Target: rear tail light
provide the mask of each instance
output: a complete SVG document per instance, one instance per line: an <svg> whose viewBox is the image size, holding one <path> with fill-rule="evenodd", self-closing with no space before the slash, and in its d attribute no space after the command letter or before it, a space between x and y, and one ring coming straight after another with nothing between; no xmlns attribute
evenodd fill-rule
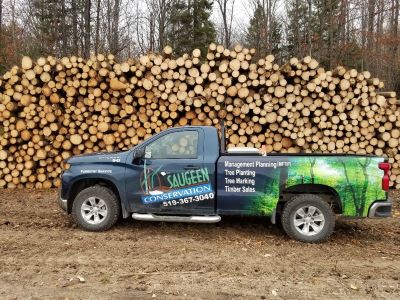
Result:
<svg viewBox="0 0 400 300"><path fill-rule="evenodd" d="M382 189L386 191L390 190L389 189L390 179L389 169L390 171L390 164L387 162L382 162L378 164L379 169L380 169L384 171L384 174L382 178Z"/></svg>

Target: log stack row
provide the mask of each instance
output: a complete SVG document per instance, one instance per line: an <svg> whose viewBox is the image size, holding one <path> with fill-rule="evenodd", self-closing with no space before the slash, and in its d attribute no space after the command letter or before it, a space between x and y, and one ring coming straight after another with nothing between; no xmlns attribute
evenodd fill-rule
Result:
<svg viewBox="0 0 400 300"><path fill-rule="evenodd" d="M296 153L300 152L351 153L387 155L393 165L391 178L393 187L400 188L400 128L400 114L395 93L377 91L383 88L383 83L367 71L361 72L339 66L333 70L325 70L311 57L293 58L283 65L276 64L273 54L254 62L255 49L248 49L238 45L229 50L220 45L211 44L203 60L198 49L178 57L173 57L171 48L167 46L162 54L150 54L121 63L117 62L113 55L96 55L87 60L75 56L58 59L53 57L41 58L35 61L28 57L23 58L20 66L15 66L0 78L0 187L11 188L33 187L42 188L58 187L60 183L61 162L73 155L106 150L127 149L171 126L198 125L211 125L219 127L222 119L226 122L229 147L240 146L263 148L268 152Z"/></svg>

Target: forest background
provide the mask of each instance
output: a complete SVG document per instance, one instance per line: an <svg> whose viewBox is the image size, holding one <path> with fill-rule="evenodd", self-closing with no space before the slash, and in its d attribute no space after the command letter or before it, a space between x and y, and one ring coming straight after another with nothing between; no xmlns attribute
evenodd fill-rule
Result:
<svg viewBox="0 0 400 300"><path fill-rule="evenodd" d="M102 53L112 53L121 61L151 52L159 52L167 45L172 45L175 55L180 55L196 48L202 49L205 56L207 45L212 42L219 43L229 48L238 43L257 50L255 59L271 53L275 55L278 63L284 63L291 57L303 57L310 54L319 61L324 68L331 69L339 64L362 71L367 70L385 82L385 89L400 92L400 53L399 22L400 0L247 0L66 0L0 0L0 75L12 66L19 63L22 55L28 55L34 58L49 55L59 57L76 55L86 58L93 54Z"/></svg>

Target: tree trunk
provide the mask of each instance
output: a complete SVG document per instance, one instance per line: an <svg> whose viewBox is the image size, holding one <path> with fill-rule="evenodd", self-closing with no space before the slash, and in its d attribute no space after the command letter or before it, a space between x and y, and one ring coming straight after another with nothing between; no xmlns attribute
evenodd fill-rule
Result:
<svg viewBox="0 0 400 300"><path fill-rule="evenodd" d="M376 34L376 38L377 40L381 38L384 34L383 32L384 20L384 9L381 1L379 1L377 5L377 14L376 12L377 17ZM381 51L381 42L375 42L375 55L379 57L381 57L383 53Z"/></svg>
<svg viewBox="0 0 400 300"><path fill-rule="evenodd" d="M368 0L368 19L367 24L368 28L367 37L367 47L370 49L372 49L373 45L373 38L374 28L375 12L376 0Z"/></svg>
<svg viewBox="0 0 400 300"><path fill-rule="evenodd" d="M158 51L161 52L165 46L166 38L167 19L167 15L169 10L169 6L171 5L170 0L158 0L159 8L159 13L158 11L159 16L158 21Z"/></svg>
<svg viewBox="0 0 400 300"><path fill-rule="evenodd" d="M84 13L84 56L87 60L89 58L90 54L90 41L91 27L90 20L91 16L90 12L91 8L91 0L85 0Z"/></svg>
<svg viewBox="0 0 400 300"><path fill-rule="evenodd" d="M366 200L366 196L368 188L369 183L368 178L368 174L367 169L369 165L371 162L371 158L369 157L367 158L365 158L365 162L366 163L362 164L359 159L358 164L362 167L362 171L364 176L364 182L362 187L360 203L359 207L357 209L357 216L363 216L363 215L365 208Z"/></svg>
<svg viewBox="0 0 400 300"><path fill-rule="evenodd" d="M72 29L73 43L73 47L72 47L74 55L78 55L79 44L78 37L78 20L77 5L77 1L79 0L73 0L71 1L72 21Z"/></svg>
<svg viewBox="0 0 400 300"><path fill-rule="evenodd" d="M279 185L281 190L280 189L280 193L287 187L288 173L288 167L283 167L281 168L280 169L280 180L281 184Z"/></svg>
<svg viewBox="0 0 400 300"><path fill-rule="evenodd" d="M294 30L295 35L294 39L295 49L295 55L298 56L300 55L301 43L299 27L301 26L296 26ZM296 0L296 7L295 11L297 19L298 21L299 19L299 13L300 15L299 8L299 0Z"/></svg>
<svg viewBox="0 0 400 300"><path fill-rule="evenodd" d="M267 44L267 48L266 46L267 53L271 53L272 49L272 40L273 30L272 26L273 18L273 10L274 12L273 5L273 0L267 0L266 15L265 13L266 18L265 22L267 31L267 37L266 35Z"/></svg>
<svg viewBox="0 0 400 300"><path fill-rule="evenodd" d="M13 49L16 49L16 37L15 39L16 33L16 23L15 8L16 8L15 4L15 0L11 0L10 2L11 16L11 20L12 22L11 27L11 31L12 39Z"/></svg>
<svg viewBox="0 0 400 300"><path fill-rule="evenodd" d="M399 42L398 41L399 37L398 32L399 22L400 0L392 0L392 18L391 27L392 41L393 39L392 45L390 48L390 56L393 60L393 64L389 64L388 66L389 70L388 69L389 84L392 88L396 88L397 70L393 67L398 59L399 56L398 53Z"/></svg>
<svg viewBox="0 0 400 300"><path fill-rule="evenodd" d="M313 185L315 181L315 177L314 168L316 162L316 158L314 157L312 158L310 158L310 170L311 182Z"/></svg>
<svg viewBox="0 0 400 300"><path fill-rule="evenodd" d="M0 0L0 39L1 41L2 29L2 10L3 0Z"/></svg>
<svg viewBox="0 0 400 300"><path fill-rule="evenodd" d="M357 212L358 204L358 200L356 194L356 192L352 183L348 175L347 168L345 163L342 159L338 158L339 163L341 163L343 167L346 180L347 184L347 186L350 190L352 196L355 209Z"/></svg>
<svg viewBox="0 0 400 300"><path fill-rule="evenodd" d="M155 50L155 34L156 36L155 29L155 25L156 27L155 20L155 16L153 11L151 15L150 13L149 22L149 51L152 52Z"/></svg>
<svg viewBox="0 0 400 300"><path fill-rule="evenodd" d="M329 69L332 68L332 61L333 51L330 50L333 49L333 32L334 28L333 21L333 14L332 10L333 10L332 0L329 0L327 1L329 13L329 20L328 39L328 47L327 51L328 53ZM310 51L310 55L311 57L311 53Z"/></svg>
<svg viewBox="0 0 400 300"><path fill-rule="evenodd" d="M188 3L188 10L193 9L193 11L192 15L196 17L193 18L193 23L192 32L195 32L196 30L199 26L198 22L198 18L195 16L198 16L198 7L199 5L198 0L193 0L193 3L191 3L191 0L189 0ZM195 39L196 39L195 35L193 35L192 39L192 44L195 44Z"/></svg>
<svg viewBox="0 0 400 300"><path fill-rule="evenodd" d="M113 11L112 16L112 38L111 40L112 42L110 46L110 52L115 55L117 55L119 50L119 28L120 8L120 0L115 0L114 3Z"/></svg>
<svg viewBox="0 0 400 300"><path fill-rule="evenodd" d="M62 48L61 50L62 56L66 56L67 54L67 37L66 24L66 20L67 14L66 16L65 0L61 0L61 10L62 14L61 19L61 26L62 44Z"/></svg>
<svg viewBox="0 0 400 300"><path fill-rule="evenodd" d="M309 49L309 56L313 55L312 54L312 26L311 22L312 14L312 5L311 0L308 0L308 18L307 22L308 24L307 41Z"/></svg>
<svg viewBox="0 0 400 300"><path fill-rule="evenodd" d="M348 0L341 0L340 5L339 25L339 45L346 44L347 40L346 39L347 33L346 35L347 27L347 13L348 15L347 9L348 3L347 5Z"/></svg>
<svg viewBox="0 0 400 300"><path fill-rule="evenodd" d="M346 44L351 42L351 26L352 25L350 20L350 16L351 10L350 1L346 0L346 28L346 35L345 40Z"/></svg>
<svg viewBox="0 0 400 300"><path fill-rule="evenodd" d="M228 19L228 4L229 0L218 0L217 2L222 18L223 26L223 30L224 34L223 43L226 48L229 48L231 45L231 30L232 18L229 22ZM232 6L232 10L235 1L233 0Z"/></svg>
<svg viewBox="0 0 400 300"><path fill-rule="evenodd" d="M99 51L100 35L100 17L101 5L101 1L99 0L97 0L96 17L96 26L95 43L95 54L97 55Z"/></svg>

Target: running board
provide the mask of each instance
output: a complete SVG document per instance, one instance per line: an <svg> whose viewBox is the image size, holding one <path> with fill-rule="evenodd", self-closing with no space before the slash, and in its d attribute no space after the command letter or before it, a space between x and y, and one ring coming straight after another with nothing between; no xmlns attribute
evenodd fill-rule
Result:
<svg viewBox="0 0 400 300"><path fill-rule="evenodd" d="M133 219L143 221L155 221L174 222L178 222L199 223L216 223L220 221L221 217L217 215L205 216L185 216L163 215L145 214L137 213L133 213L132 216Z"/></svg>

